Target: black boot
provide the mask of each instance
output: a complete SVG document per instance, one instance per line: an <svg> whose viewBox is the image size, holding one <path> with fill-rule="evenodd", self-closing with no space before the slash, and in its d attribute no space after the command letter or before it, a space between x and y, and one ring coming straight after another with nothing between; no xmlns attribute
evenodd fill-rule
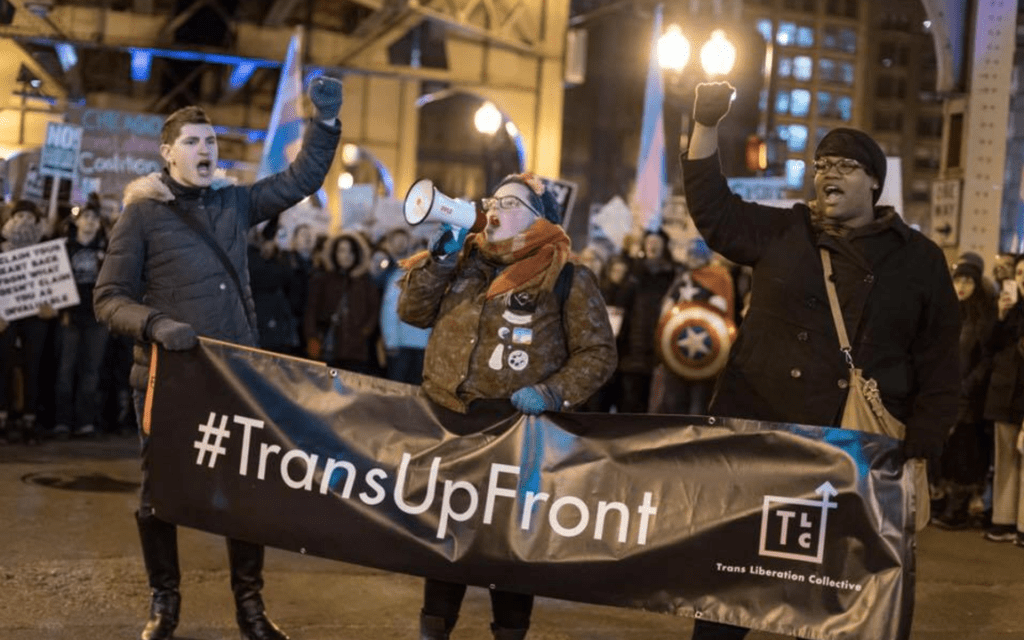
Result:
<svg viewBox="0 0 1024 640"><path fill-rule="evenodd" d="M972 493L971 487L951 483L947 490L947 496L945 508L941 514L933 519L933 523L940 528L950 530L956 530L968 528L971 524L971 519L969 511L969 504Z"/></svg>
<svg viewBox="0 0 1024 640"><path fill-rule="evenodd" d="M227 539L231 577L231 585L236 604L237 618L242 640L289 640L287 636L267 617L261 595L263 584L262 573L264 558L264 546L232 539Z"/></svg>
<svg viewBox="0 0 1024 640"><path fill-rule="evenodd" d="M144 516L137 513L136 516L145 565L152 594L150 616L141 634L141 640L170 640L179 621L180 607L180 574L178 560L176 529L174 525L161 520L151 514Z"/></svg>
<svg viewBox="0 0 1024 640"><path fill-rule="evenodd" d="M443 617L430 615L421 612L420 619L420 640L448 640L451 632L455 625L454 621L449 624Z"/></svg>
<svg viewBox="0 0 1024 640"><path fill-rule="evenodd" d="M511 629L499 627L492 623L491 626L492 633L495 640L524 640L529 629Z"/></svg>

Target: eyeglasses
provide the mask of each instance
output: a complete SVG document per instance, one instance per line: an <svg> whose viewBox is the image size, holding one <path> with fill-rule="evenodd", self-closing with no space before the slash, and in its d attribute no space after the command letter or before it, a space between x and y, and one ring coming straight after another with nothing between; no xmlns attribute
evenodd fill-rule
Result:
<svg viewBox="0 0 1024 640"><path fill-rule="evenodd" d="M543 217L538 211L516 196L512 195L508 195L498 198L482 198L481 203L484 210L499 209L504 210L513 209L519 206L525 207L539 217Z"/></svg>
<svg viewBox="0 0 1024 640"><path fill-rule="evenodd" d="M815 173L828 173L834 166L841 175L847 175L858 169L863 169L864 165L856 160L845 158L841 158L834 161L820 158L813 161L813 166Z"/></svg>

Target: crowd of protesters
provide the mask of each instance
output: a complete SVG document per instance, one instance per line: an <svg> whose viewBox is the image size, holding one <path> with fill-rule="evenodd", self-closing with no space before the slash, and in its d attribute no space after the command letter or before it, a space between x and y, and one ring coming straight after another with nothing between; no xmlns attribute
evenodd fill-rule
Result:
<svg viewBox="0 0 1024 640"><path fill-rule="evenodd" d="M45 304L38 315L0 323L0 442L34 444L43 440L137 435L128 377L132 361L131 344L96 321L92 308L92 289L102 262L111 220L96 197L51 221L34 202L23 200L8 205L0 218L4 252L63 237L81 303L56 311ZM376 238L355 230L329 236L300 223L282 244L275 220L250 235L249 267L262 349L321 361L339 368L413 384L422 382L423 355L431 330L410 326L397 317L401 260L423 247L423 241L399 226ZM951 267L963 323L960 341L961 395L955 426L947 440L940 466L931 472L933 524L944 529L984 528L987 540L1024 543L1024 483L1021 465L1024 443L1024 256L999 254L987 275L982 257L966 252ZM678 243L659 229L628 240L622 251L609 255L592 247L578 253L577 260L595 272L612 321L619 357L615 375L579 410L628 413L705 413L714 382L682 380L665 367L655 339L656 326L683 291L693 291L694 272L711 263L727 267L732 287L728 312L739 326L749 294L749 272L714 256L699 237Z"/></svg>

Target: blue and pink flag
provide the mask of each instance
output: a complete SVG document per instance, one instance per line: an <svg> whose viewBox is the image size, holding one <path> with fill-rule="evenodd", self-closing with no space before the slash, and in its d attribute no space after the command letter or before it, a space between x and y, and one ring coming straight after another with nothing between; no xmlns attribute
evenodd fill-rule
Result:
<svg viewBox="0 0 1024 640"><path fill-rule="evenodd" d="M643 229L655 229L661 226L662 208L666 187L665 130L663 112L664 92L662 76L657 54L657 43L662 31L662 6L658 5L655 10L648 71L647 75L639 157L638 155L636 186L632 209L635 222Z"/></svg>
<svg viewBox="0 0 1024 640"><path fill-rule="evenodd" d="M297 155L301 145L304 123L301 61L298 59L301 46L301 30L297 29L291 39L281 73L259 168L257 174L258 179L280 172L287 168Z"/></svg>

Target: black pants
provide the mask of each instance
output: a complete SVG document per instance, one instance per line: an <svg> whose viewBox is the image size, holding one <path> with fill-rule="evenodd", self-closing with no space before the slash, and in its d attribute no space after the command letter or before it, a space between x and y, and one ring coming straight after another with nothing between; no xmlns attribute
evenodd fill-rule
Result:
<svg viewBox="0 0 1024 640"><path fill-rule="evenodd" d="M529 629L534 596L491 589L489 593L491 598L493 622L496 627L508 629ZM423 614L440 617L452 625L458 616L467 586L459 584L430 579L425 580Z"/></svg>

